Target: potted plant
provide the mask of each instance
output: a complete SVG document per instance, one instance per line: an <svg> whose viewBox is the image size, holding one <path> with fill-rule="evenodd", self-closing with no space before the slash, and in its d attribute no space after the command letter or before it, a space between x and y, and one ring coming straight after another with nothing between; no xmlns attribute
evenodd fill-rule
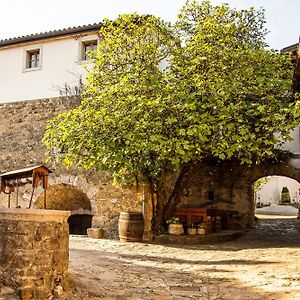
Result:
<svg viewBox="0 0 300 300"><path fill-rule="evenodd" d="M201 235L205 235L206 233L206 224L202 222L202 223L199 224L197 230L197 234Z"/></svg>
<svg viewBox="0 0 300 300"><path fill-rule="evenodd" d="M289 204L291 203L291 199L289 190L286 186L282 188L281 195L280 204Z"/></svg>
<svg viewBox="0 0 300 300"><path fill-rule="evenodd" d="M191 235L196 235L197 233L197 229L194 223L191 223L188 228L188 234Z"/></svg>
<svg viewBox="0 0 300 300"><path fill-rule="evenodd" d="M183 226L180 222L179 218L175 217L174 217L170 219L166 222L168 225L168 232L169 234L178 235L182 235L184 232Z"/></svg>

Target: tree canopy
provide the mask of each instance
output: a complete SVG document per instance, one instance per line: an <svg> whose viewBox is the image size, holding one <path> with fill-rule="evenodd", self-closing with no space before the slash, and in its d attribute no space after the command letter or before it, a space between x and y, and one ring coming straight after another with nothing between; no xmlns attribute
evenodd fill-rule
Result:
<svg viewBox="0 0 300 300"><path fill-rule="evenodd" d="M300 122L296 107L296 95L291 92L292 68L287 56L266 48L265 39L266 34L264 13L261 9L237 10L226 5L214 6L208 2L187 1L174 26L153 16L132 14L119 16L115 21L104 20L99 33L100 38L97 53L93 56L94 68L87 74L86 91L82 103L76 108L53 119L47 126L44 141L48 149L57 149L55 158L67 166L75 164L81 167L109 170L117 177L133 177L162 182L165 175L183 171L191 163L210 156L223 161L233 158L249 164L275 155L275 146L280 141L289 139L289 132Z"/></svg>

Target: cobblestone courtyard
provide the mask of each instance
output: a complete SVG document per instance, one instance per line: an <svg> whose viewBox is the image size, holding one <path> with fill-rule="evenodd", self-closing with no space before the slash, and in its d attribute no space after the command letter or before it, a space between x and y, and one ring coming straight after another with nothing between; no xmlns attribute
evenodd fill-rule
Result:
<svg viewBox="0 0 300 300"><path fill-rule="evenodd" d="M70 236L70 265L69 270L76 287L71 299L155 299L159 300L184 299L238 299L242 300L271 299L277 300L300 299L300 243L299 220L287 218L280 219L260 216L254 229L238 240L221 244L192 246L178 245L160 245L144 243L129 243L123 244L113 240L98 240L75 236Z"/></svg>

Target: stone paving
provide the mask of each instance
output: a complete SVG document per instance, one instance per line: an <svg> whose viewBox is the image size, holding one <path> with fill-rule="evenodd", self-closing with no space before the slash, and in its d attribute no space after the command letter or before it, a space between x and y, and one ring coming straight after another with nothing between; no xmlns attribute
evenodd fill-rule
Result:
<svg viewBox="0 0 300 300"><path fill-rule="evenodd" d="M97 239L75 236L70 236L70 265L69 270L74 282L75 288L73 294L65 299L120 299L137 300L141 299L158 300L179 300L183 299L246 300L281 300L300 299L300 242L299 221L295 219L277 219L273 217L269 219L258 219L254 229L238 240L219 244L191 246L183 245L161 245L146 243L121 243L115 240Z"/></svg>

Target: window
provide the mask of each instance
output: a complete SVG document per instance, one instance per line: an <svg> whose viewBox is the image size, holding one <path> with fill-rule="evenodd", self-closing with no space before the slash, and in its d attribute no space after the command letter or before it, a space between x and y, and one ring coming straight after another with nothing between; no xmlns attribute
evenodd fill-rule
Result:
<svg viewBox="0 0 300 300"><path fill-rule="evenodd" d="M43 50L42 46L36 46L32 47L23 49L23 72L28 72L32 71L41 70L42 68L42 56Z"/></svg>
<svg viewBox="0 0 300 300"><path fill-rule="evenodd" d="M31 69L40 67L40 49L35 49L33 50L29 50L27 51L26 64L26 68L27 68Z"/></svg>
<svg viewBox="0 0 300 300"><path fill-rule="evenodd" d="M89 41L86 41L82 43L82 60L89 60L95 56L95 53L90 53L90 51L96 51L97 49L97 40L93 40Z"/></svg>
<svg viewBox="0 0 300 300"><path fill-rule="evenodd" d="M209 201L213 201L215 199L215 195L214 191L208 191L208 199Z"/></svg>

